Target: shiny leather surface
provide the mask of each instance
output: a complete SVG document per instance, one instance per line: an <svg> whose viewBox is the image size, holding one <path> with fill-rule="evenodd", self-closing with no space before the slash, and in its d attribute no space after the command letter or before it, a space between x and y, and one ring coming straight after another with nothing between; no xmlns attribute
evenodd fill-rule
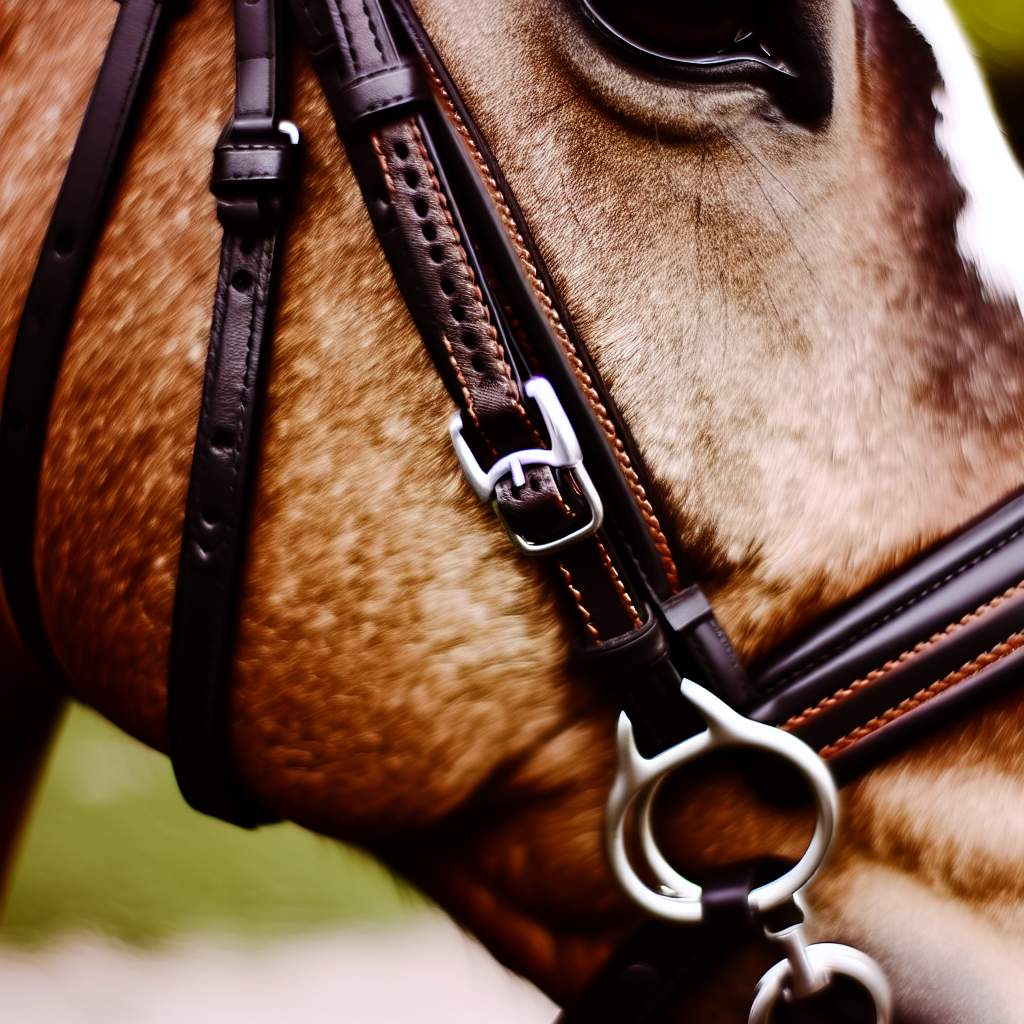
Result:
<svg viewBox="0 0 1024 1024"><path fill-rule="evenodd" d="M166 25L182 4L153 0L123 0L45 236L11 354L0 427L0 566L6 597L19 634L36 660L58 678L62 675L47 636L38 599L34 559L34 537L39 479L52 397L85 278L91 264L132 131Z"/></svg>
<svg viewBox="0 0 1024 1024"><path fill-rule="evenodd" d="M1024 580L1024 497L1015 497L850 604L752 675L758 696L746 710L761 721L784 723L853 686L855 692L834 700L808 721L795 725L795 731L818 749L827 749L879 716L890 715L884 726L837 752L828 751L837 775L844 781L897 751L928 728L948 719L953 710L1003 684L1017 657L1012 650L945 688L941 694L917 696L981 657L985 661L995 656L990 652L1024 627L1024 594L1013 589Z"/></svg>
<svg viewBox="0 0 1024 1024"><path fill-rule="evenodd" d="M268 816L248 800L234 781L231 739L231 687L235 629L251 489L258 462L259 419L271 348L273 304L279 270L284 214L296 164L295 147L278 127L282 91L278 52L278 10L275 0L236 0L236 92L235 112L217 144L211 185L224 231L198 426L186 503L171 635L168 682L168 707L171 756L180 789L192 807L248 828L264 822Z"/></svg>

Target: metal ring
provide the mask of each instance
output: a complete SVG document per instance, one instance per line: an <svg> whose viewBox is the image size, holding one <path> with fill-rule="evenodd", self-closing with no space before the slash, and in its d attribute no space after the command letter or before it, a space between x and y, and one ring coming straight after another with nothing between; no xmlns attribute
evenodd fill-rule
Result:
<svg viewBox="0 0 1024 1024"><path fill-rule="evenodd" d="M644 758L636 748L632 726L626 714L620 716L618 734L619 766L606 809L605 838L610 863L621 885L638 906L663 919L693 924L703 920L702 889L674 870L660 852L653 832L651 807L659 785L674 771L713 750L728 747L748 747L773 753L793 764L808 781L815 799L817 818L814 833L803 856L789 871L749 893L750 910L757 915L784 905L812 880L829 850L838 815L838 793L827 766L811 748L793 735L744 717L698 684L684 679L681 692L701 713L709 728L652 758ZM640 799L644 800L638 823L644 857L660 885L654 890L636 873L626 849L626 823L630 811Z"/></svg>
<svg viewBox="0 0 1024 1024"><path fill-rule="evenodd" d="M892 994L885 976L875 961L852 947L831 943L808 945L804 952L813 970L829 978L829 984L837 975L847 977L860 984L872 998L875 1008L876 1024L891 1024L893 1009ZM781 961L768 970L758 983L748 1019L748 1024L769 1024L773 1010L781 1000L794 1001L789 985L793 970L791 962L787 959Z"/></svg>

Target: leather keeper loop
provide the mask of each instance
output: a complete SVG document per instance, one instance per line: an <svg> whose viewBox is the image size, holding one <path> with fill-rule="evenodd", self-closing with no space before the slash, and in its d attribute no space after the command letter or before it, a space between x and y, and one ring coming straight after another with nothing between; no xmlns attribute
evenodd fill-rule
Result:
<svg viewBox="0 0 1024 1024"><path fill-rule="evenodd" d="M704 592L698 585L691 585L662 603L662 609L671 628L677 633L685 633L704 621L712 617L712 610Z"/></svg>
<svg viewBox="0 0 1024 1024"><path fill-rule="evenodd" d="M429 99L429 90L424 77L418 67L407 64L374 73L346 84L337 83L330 77L325 79L325 87L329 92L329 100L338 133L343 139L358 131L368 131L381 116L392 120L396 115Z"/></svg>
<svg viewBox="0 0 1024 1024"><path fill-rule="evenodd" d="M588 672L613 680L631 676L646 669L668 655L667 640L658 618L645 605L643 625L638 629L607 640L574 649L574 661Z"/></svg>
<svg viewBox="0 0 1024 1024"><path fill-rule="evenodd" d="M269 192L280 192L290 187L295 178L297 166L297 147L289 142L283 134L278 133L280 139L270 143L228 143L216 146L211 181L211 190L218 198L232 198L242 193L251 193L254 188L260 193Z"/></svg>

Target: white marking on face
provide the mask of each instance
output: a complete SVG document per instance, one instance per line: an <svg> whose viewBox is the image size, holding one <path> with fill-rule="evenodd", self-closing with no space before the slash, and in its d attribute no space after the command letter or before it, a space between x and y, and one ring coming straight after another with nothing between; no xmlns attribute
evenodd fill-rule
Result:
<svg viewBox="0 0 1024 1024"><path fill-rule="evenodd" d="M937 141L967 197L957 225L957 245L963 260L975 268L986 290L995 298L1015 300L1024 315L1024 261L1021 257L1021 239L1024 235L1024 176L999 125L978 67L961 28L945 0L894 0L896 5L921 34L934 53L942 83L932 96L939 115L936 132Z"/></svg>

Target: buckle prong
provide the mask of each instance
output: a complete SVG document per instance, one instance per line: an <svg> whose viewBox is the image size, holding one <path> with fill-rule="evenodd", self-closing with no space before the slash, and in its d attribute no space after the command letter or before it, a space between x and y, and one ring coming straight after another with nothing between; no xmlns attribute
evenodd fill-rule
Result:
<svg viewBox="0 0 1024 1024"><path fill-rule="evenodd" d="M525 382L524 391L538 406L551 444L550 448L524 449L498 458L489 470L484 470L463 435L462 411L454 412L449 421L449 432L455 452L467 481L479 500L492 502L499 517L513 541L524 553L534 556L557 552L596 532L603 522L603 505L599 494L584 466L582 451L570 420L549 381L545 377L535 376ZM561 536L547 542L532 542L514 531L505 521L495 499L496 489L503 478L510 477L514 487L520 488L526 485L525 468L529 466L546 466L571 473L589 510L588 521Z"/></svg>

